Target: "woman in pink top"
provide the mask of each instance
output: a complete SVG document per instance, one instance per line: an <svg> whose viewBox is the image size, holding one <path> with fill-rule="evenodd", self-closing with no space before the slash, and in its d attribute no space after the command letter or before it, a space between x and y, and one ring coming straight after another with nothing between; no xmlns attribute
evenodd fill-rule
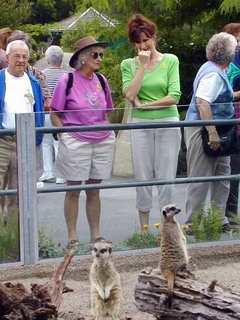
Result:
<svg viewBox="0 0 240 320"><path fill-rule="evenodd" d="M70 80L71 75L66 74L61 77L58 82L51 101L51 118L53 125L58 127L67 126L82 126L101 125L108 124L107 112L114 110L111 95L107 81L102 75L94 73L99 70L103 55L103 51L107 44L106 42L98 42L92 37L88 36L77 42L75 46L75 52L69 62L70 66L75 69L72 75L72 85ZM88 132L79 132L59 133L59 151L55 166L56 176L67 180L67 185L80 185L84 180L86 184L101 183L102 179L108 179L111 175L115 141L115 134L111 131L92 131ZM79 199L80 191L67 191L65 196L64 211L68 232L69 241L68 248L74 247L79 244L76 228L79 208ZM91 236L91 241L100 236L99 228L100 212L100 203L99 190L86 190L86 212L89 224Z"/></svg>

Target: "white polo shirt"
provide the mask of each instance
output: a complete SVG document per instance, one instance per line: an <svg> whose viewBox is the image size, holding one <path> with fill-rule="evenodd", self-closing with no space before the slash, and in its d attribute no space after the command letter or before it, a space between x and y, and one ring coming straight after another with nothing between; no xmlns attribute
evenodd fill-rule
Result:
<svg viewBox="0 0 240 320"><path fill-rule="evenodd" d="M4 100L3 127L7 129L15 129L15 113L28 113L33 112L34 98L31 83L29 78L26 73L21 77L16 77L10 74L6 68L5 72L6 80L6 91Z"/></svg>

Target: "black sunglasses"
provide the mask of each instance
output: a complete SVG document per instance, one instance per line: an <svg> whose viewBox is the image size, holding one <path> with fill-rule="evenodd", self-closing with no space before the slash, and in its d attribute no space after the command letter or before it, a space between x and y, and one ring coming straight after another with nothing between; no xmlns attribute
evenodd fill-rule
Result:
<svg viewBox="0 0 240 320"><path fill-rule="evenodd" d="M99 52L93 52L95 53L91 53L91 56L95 59L97 59L99 56L102 60L104 55L103 52L97 53Z"/></svg>

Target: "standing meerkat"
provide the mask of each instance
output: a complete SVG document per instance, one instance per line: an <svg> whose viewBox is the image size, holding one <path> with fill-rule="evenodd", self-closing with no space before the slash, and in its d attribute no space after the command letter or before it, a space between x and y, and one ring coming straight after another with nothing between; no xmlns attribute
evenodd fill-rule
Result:
<svg viewBox="0 0 240 320"><path fill-rule="evenodd" d="M186 245L186 239L179 224L175 219L175 215L182 211L173 204L170 204L162 208L161 212L163 221L162 233L161 238L161 246L160 259L159 266L163 275L166 279L168 284L168 305L170 309L172 305L173 290L175 277L178 271L182 268L187 266L188 262L188 257Z"/></svg>
<svg viewBox="0 0 240 320"><path fill-rule="evenodd" d="M94 243L93 251L92 252L94 259L91 268L90 272L91 294L91 313L94 320L100 320L102 316L109 315L114 320L120 320L119 315L120 307L122 299L122 295L120 279L120 275L116 270L112 261L111 253L112 251L112 247L111 243L102 238L97 238Z"/></svg>

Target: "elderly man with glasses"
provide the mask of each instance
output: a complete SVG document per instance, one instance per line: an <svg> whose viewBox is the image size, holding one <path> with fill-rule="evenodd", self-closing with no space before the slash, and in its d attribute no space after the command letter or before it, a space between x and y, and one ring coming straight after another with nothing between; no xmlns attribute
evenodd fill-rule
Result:
<svg viewBox="0 0 240 320"><path fill-rule="evenodd" d="M15 129L15 114L20 113L27 113L36 112L36 126L41 128L44 124L44 116L43 112L44 106L44 99L39 82L32 76L25 72L28 65L29 55L29 49L25 42L21 40L17 40L8 44L6 50L7 64L8 64L7 68L0 71L0 129ZM10 189L17 187L17 168L16 145L16 137L14 136L5 135L0 137L0 188L3 189L3 179L7 171L8 173L8 185ZM42 135L36 135L36 145L42 144ZM12 197L11 205L16 205L16 197ZM0 206L0 221L3 221L3 213Z"/></svg>

